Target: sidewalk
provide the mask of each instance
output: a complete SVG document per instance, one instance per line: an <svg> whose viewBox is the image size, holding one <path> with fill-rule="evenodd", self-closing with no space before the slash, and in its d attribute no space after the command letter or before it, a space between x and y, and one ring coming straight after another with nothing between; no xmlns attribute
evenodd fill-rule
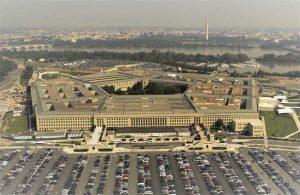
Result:
<svg viewBox="0 0 300 195"><path fill-rule="evenodd" d="M295 135L300 132L300 122L298 117L294 110L293 111L292 115L298 130L297 131L290 134L284 137L285 138L289 138Z"/></svg>

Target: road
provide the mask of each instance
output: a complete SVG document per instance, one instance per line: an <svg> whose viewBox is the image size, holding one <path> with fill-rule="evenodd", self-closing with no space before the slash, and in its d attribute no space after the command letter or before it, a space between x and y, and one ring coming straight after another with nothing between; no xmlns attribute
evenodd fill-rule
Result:
<svg viewBox="0 0 300 195"><path fill-rule="evenodd" d="M0 82L0 91L8 89L14 85L16 81L18 81L20 77L20 75L24 66L20 64L19 64L17 69L13 71L10 73L9 74L5 79Z"/></svg>

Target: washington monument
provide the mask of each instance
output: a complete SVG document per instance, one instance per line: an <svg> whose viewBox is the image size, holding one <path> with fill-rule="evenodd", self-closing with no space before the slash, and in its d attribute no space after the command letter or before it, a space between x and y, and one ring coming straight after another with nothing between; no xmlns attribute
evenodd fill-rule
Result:
<svg viewBox="0 0 300 195"><path fill-rule="evenodd" d="M206 38L204 39L208 40L208 21L206 21Z"/></svg>

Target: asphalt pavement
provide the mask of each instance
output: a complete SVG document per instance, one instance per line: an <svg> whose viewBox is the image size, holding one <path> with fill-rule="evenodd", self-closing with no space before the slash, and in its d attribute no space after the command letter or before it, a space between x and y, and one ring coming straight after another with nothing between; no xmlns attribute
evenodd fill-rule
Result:
<svg viewBox="0 0 300 195"><path fill-rule="evenodd" d="M165 153L149 153L150 163L150 174L152 182L152 189L155 195L158 194L162 194L156 154L167 154L172 172L174 177L176 193L180 195L186 194L183 181L175 158L173 153ZM37 149L34 157L28 162L24 168L1 194L13 194L18 186L29 172L30 170L45 151L45 149ZM55 148L53 155L45 168L40 172L36 181L35 181L27 194L36 194L40 186L45 182L45 178L51 170L54 164L60 155L68 155ZM50 194L61 194L64 186L78 155L69 155L66 165ZM253 168L270 188L274 194L283 194L281 191L258 165L256 162L252 162L252 158L247 153L247 149L241 150L241 155L250 163ZM104 189L104 193L109 195L114 193L116 164L120 154L111 154L111 161ZM76 189L76 195L84 194L87 183L97 155L88 155L88 162L85 167L83 174L80 179ZM128 192L130 194L137 194L137 154L133 152L130 156L129 185ZM211 153L206 153L208 160L211 165L213 170L217 177L219 182L223 189L225 194L229 195L234 194L218 164L211 158ZM252 184L247 178L237 163L229 155L225 153L225 157L245 186L249 194L258 194ZM199 187L201 194L210 194L210 193L200 172L196 164L192 159L192 154L187 154L188 161L194 173L196 182ZM271 166L275 168L291 185L294 189L300 189L300 185L293 181L291 177L267 155L264 153L264 157L271 162ZM6 165L2 166L2 171L0 171L0 178L2 178L14 165L18 161L18 157L25 155L25 149L23 149ZM105 155L103 155L101 160L93 189L94 195L98 186L104 163L104 159ZM290 160L287 153L280 153L292 166L299 168L299 165ZM0 159L4 154L12 150L1 150L0 155Z"/></svg>

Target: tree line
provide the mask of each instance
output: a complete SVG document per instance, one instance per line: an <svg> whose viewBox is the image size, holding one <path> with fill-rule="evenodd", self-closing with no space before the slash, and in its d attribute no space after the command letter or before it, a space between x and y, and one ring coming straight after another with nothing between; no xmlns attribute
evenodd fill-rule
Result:
<svg viewBox="0 0 300 195"><path fill-rule="evenodd" d="M32 76L33 72L33 67L31 66L26 66L24 71L22 72L20 82L21 84L26 85L28 84L28 82Z"/></svg>
<svg viewBox="0 0 300 195"><path fill-rule="evenodd" d="M17 68L17 65L13 61L2 58L0 58L0 80L4 78L6 76L7 76L9 72Z"/></svg>
<svg viewBox="0 0 300 195"><path fill-rule="evenodd" d="M17 58L20 58L37 60L41 58L44 58L51 62L51 61L64 60L69 61L83 59L108 59L121 60L138 61L151 62L163 64L167 64L171 65L176 63L185 62L208 63L229 63L227 64L236 63L241 63L250 59L246 54L234 54L226 53L222 55L211 55L193 54L189 54L170 52L162 52L158 50L154 50L151 52L138 52L136 53L120 52L94 51L95 52L77 51L11 51L8 50L0 52L1 55Z"/></svg>
<svg viewBox="0 0 300 195"><path fill-rule="evenodd" d="M253 77L257 77L270 76L275 76L290 77L300 77L300 71L290 71L285 73L271 72L273 73L262 71L264 70L260 70L258 71L253 73Z"/></svg>
<svg viewBox="0 0 300 195"><path fill-rule="evenodd" d="M300 55L298 54L292 53L288 53L285 55L281 55L269 54L265 54L261 57L256 58L257 61L260 62L279 62L286 63L284 62L295 63L300 63Z"/></svg>

